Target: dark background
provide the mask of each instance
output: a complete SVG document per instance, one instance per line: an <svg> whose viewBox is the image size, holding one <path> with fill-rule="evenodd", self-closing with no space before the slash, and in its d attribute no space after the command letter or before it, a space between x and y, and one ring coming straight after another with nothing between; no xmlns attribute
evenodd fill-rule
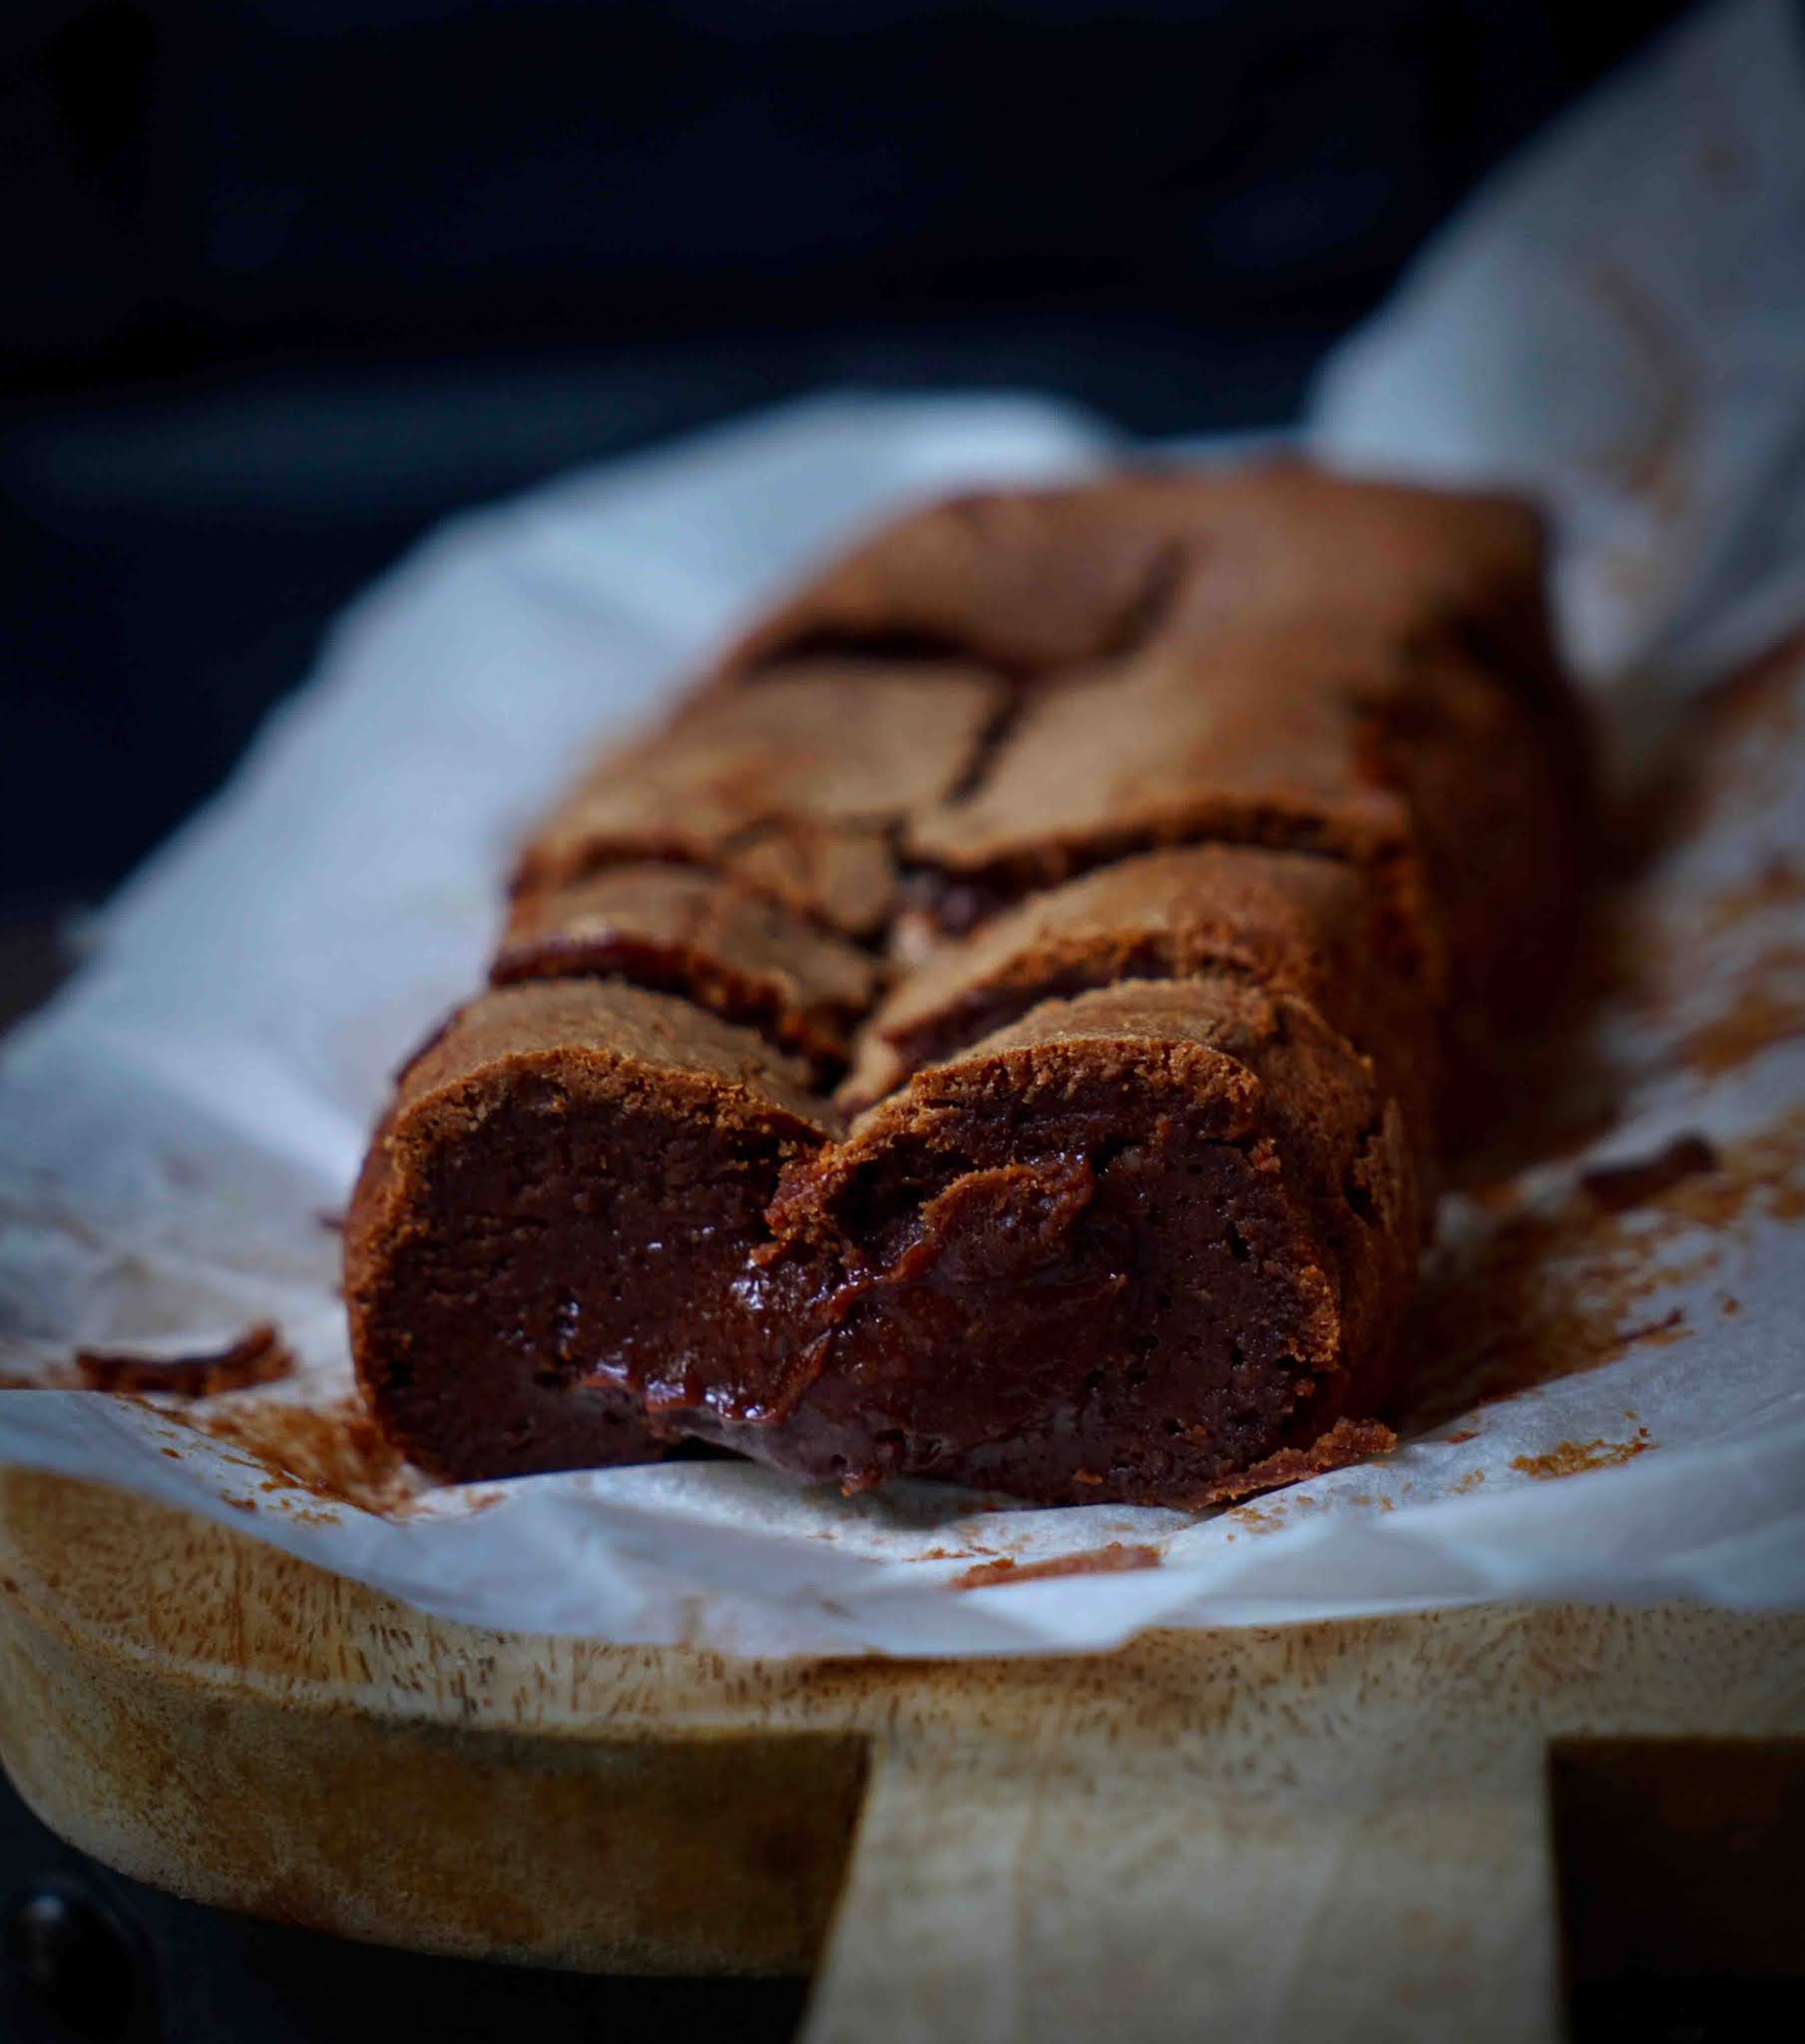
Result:
<svg viewBox="0 0 1805 2044"><path fill-rule="evenodd" d="M545 473L820 384L1037 386L1079 395L1135 430L1191 430L1282 421L1326 343L1373 304L1424 236L1500 155L1678 8L1577 0L1025 0L979 9L926 0L9 0L0 9L0 927L98 898L224 774L272 697L298 680L331 610L443 512Z"/></svg>

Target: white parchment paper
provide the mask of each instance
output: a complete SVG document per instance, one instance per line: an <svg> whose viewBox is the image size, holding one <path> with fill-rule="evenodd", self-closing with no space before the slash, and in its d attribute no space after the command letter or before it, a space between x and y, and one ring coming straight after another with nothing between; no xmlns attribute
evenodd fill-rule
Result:
<svg viewBox="0 0 1805 2044"><path fill-rule="evenodd" d="M1507 1596L1805 1601L1805 673L1775 672L1699 725L1681 749L1707 768L1679 833L1639 881L1624 913L1637 962L1600 1014L1590 1052L1612 1068L1623 1111L1591 1146L1445 1213L1441 1259L1500 1308L1494 1327L1455 1336L1433 1312L1416 1333L1424 1389L1396 1454L1233 1511L1026 1510L919 1483L849 1500L736 1463L687 1463L432 1491L398 1480L360 1505L334 1495L307 1454L246 1448L345 1398L349 1384L332 1231L396 1062L483 973L512 843L593 742L645 712L712 642L854 524L951 485L1076 474L1121 450L1073 412L1028 398L827 398L547 488L444 528L353 608L226 790L142 872L101 920L86 970L7 1045L0 1075L0 1369L21 1383L56 1381L77 1347L203 1350L271 1318L300 1358L292 1380L183 1410L68 1388L0 1391L0 1460L100 1478L186 1506L437 1612L487 1626L767 1652L1096 1650L1151 1624L1279 1622ZM1322 379L1311 436L1324 457L1358 467L1527 482L1559 511L1561 619L1573 656L1632 732L1805 620L1805 65L1781 0L1742 0L1689 21L1486 189ZM1707 1139L1713 1164L1625 1203L1583 1189L1588 1170L1654 1157L1680 1134Z"/></svg>

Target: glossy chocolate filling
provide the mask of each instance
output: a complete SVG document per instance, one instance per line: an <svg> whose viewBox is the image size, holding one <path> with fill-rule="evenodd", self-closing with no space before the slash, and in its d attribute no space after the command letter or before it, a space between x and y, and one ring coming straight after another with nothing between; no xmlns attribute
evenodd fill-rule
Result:
<svg viewBox="0 0 1805 2044"><path fill-rule="evenodd" d="M379 1416L422 1467L451 1480L599 1465L655 1455L661 1406L695 1407L781 1359L780 1326L737 1285L750 1250L766 1238L762 1218L795 1137L791 1130L722 1131L699 1103L689 1110L666 1097L576 1100L548 1079L522 1079L468 1130L432 1149L411 1202L412 1224L350 1299L367 1394Z"/></svg>

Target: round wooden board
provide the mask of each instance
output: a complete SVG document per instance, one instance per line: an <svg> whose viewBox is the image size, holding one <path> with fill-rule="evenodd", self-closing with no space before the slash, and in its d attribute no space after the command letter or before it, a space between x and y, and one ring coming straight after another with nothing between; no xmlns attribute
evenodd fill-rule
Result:
<svg viewBox="0 0 1805 2044"><path fill-rule="evenodd" d="M1550 1739L1613 1735L1773 1737L1805 1731L1805 1619L1678 1610L1475 1609L1331 1626L1152 1635L1110 1657L976 1662L772 1662L476 1631L421 1614L226 1529L92 1485L17 1470L0 1477L0 1757L32 1807L71 1841L124 1871L204 1900L378 1942L579 1969L817 1975L806 2034L813 2040L1237 2037L1537 2039L1557 2035L1557 1955L1546 1773Z"/></svg>

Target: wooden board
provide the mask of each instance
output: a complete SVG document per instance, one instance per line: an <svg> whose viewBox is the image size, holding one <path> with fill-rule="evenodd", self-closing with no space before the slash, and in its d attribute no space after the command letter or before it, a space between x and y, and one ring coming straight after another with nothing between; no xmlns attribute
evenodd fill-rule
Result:
<svg viewBox="0 0 1805 2044"><path fill-rule="evenodd" d="M1673 1610L1479 1609L1310 1628L1153 1635L1113 1656L955 1663L773 1662L486 1633L431 1619L215 1525L86 1484L14 1471L0 1478L0 1756L27 1800L58 1831L109 1864L188 1895L345 1934L431 1950L592 1969L818 1974L805 2034L813 2044L1220 2037L1543 2039L1558 2035L1557 1914L1546 1780L1551 1739L1698 1734L1766 1739L1805 1732L1805 1619Z"/></svg>

